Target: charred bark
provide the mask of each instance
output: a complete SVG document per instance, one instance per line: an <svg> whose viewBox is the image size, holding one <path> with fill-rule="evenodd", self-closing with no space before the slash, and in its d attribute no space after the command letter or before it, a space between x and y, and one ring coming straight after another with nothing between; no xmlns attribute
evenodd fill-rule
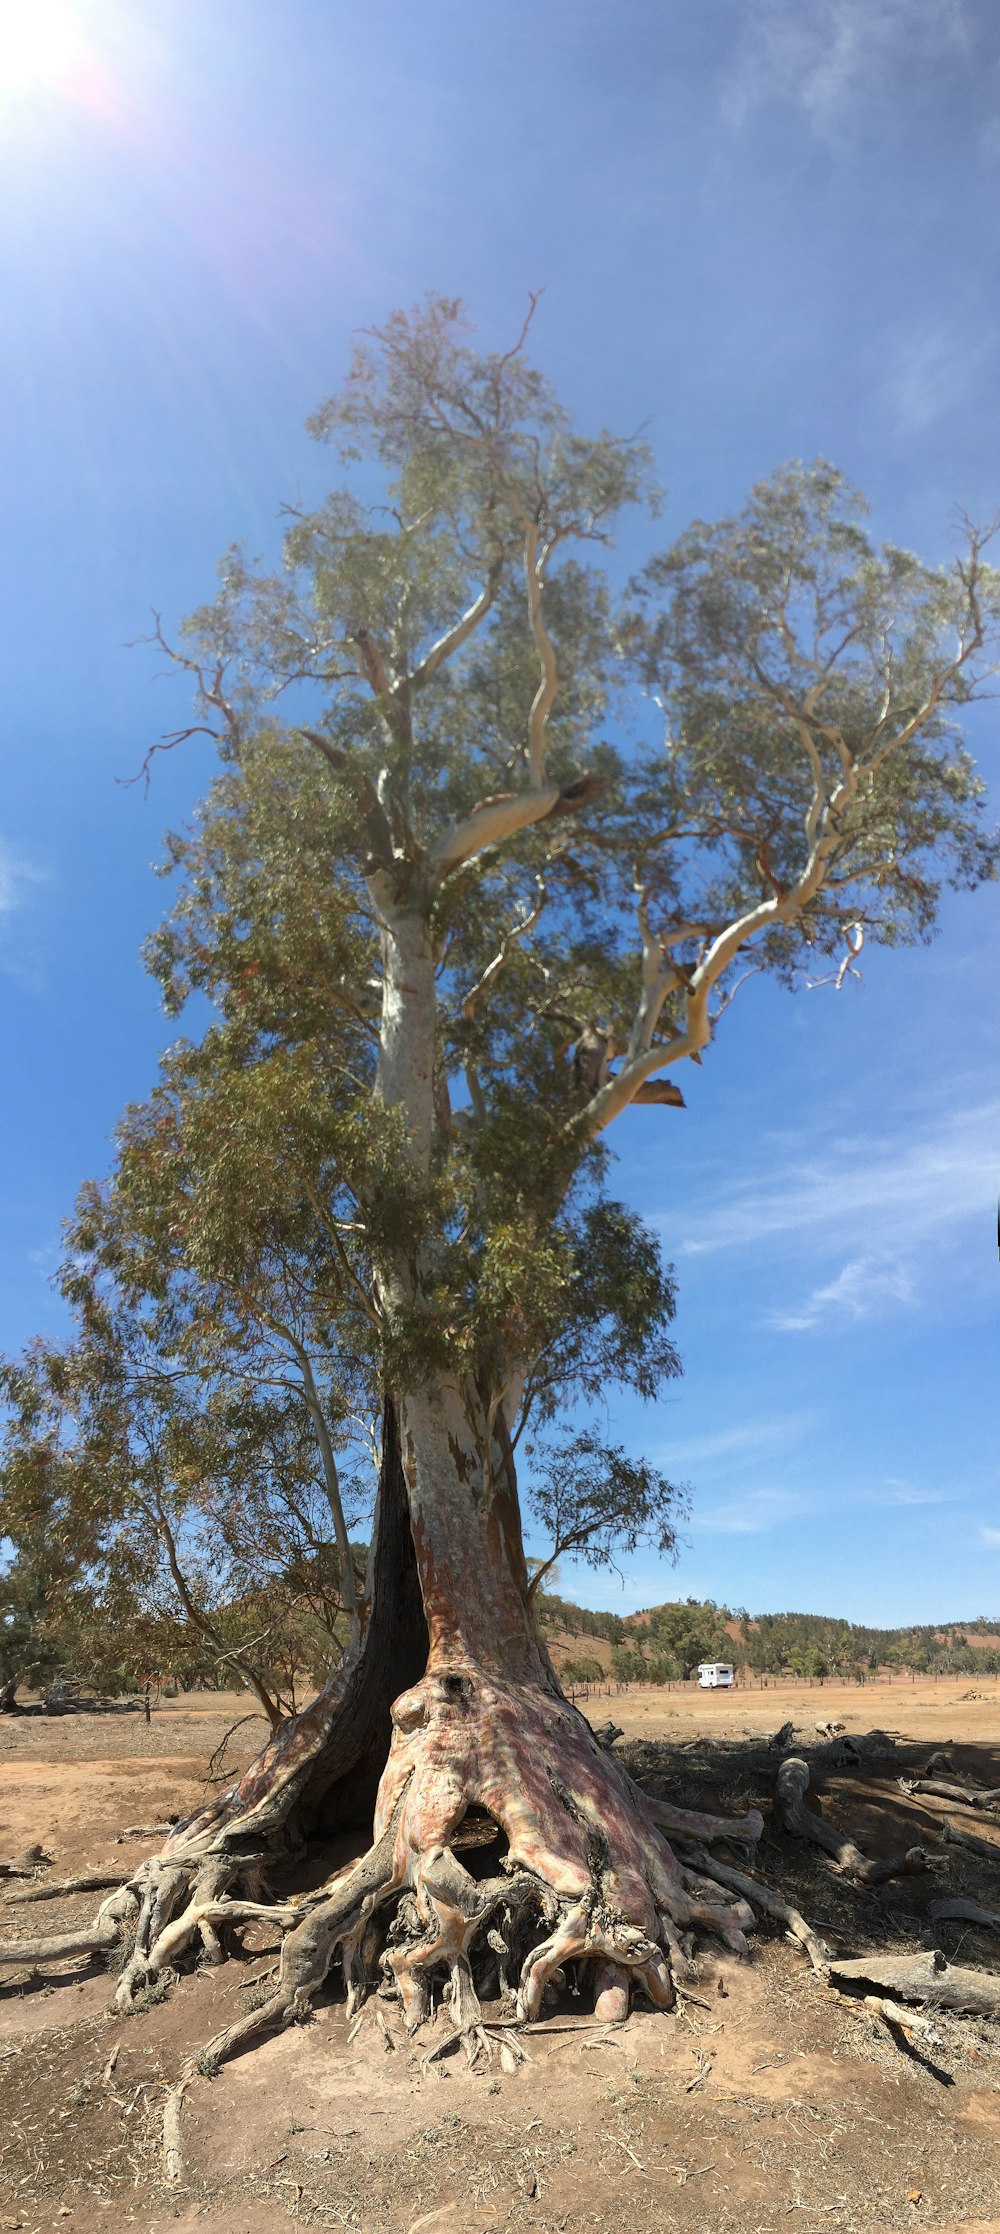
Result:
<svg viewBox="0 0 1000 2234"><path fill-rule="evenodd" d="M392 1702L421 1673L427 1657L427 1634L411 1534L396 1407L388 1400L384 1408L381 1464L368 1577L368 1617L358 1650L347 1655L310 1706L281 1727L246 1771L196 1815L173 1826L162 1850L165 1860L190 1859L216 1852L293 1848L306 1838L369 1822L390 1743Z"/></svg>

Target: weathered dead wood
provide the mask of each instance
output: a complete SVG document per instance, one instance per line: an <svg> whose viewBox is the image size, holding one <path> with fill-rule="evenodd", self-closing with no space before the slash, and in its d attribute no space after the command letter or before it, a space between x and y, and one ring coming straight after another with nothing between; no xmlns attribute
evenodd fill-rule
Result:
<svg viewBox="0 0 1000 2234"><path fill-rule="evenodd" d="M117 1835L115 1843L120 1844L135 1840L164 1836L170 1833L181 1819L177 1816L172 1816L164 1822L155 1824L142 1824L126 1827Z"/></svg>
<svg viewBox="0 0 1000 2234"><path fill-rule="evenodd" d="M913 1779L899 1778L900 1787L909 1795L924 1794L956 1802L973 1809L1000 1807L1000 1788L980 1789L943 1781L936 1778L921 1778Z"/></svg>
<svg viewBox="0 0 1000 2234"><path fill-rule="evenodd" d="M940 1838L946 1843L955 1845L978 1856L1000 1867L1000 1842L995 1843L969 1833L945 1819L940 1825Z"/></svg>
<svg viewBox="0 0 1000 2234"><path fill-rule="evenodd" d="M763 1818L758 1810L751 1809L742 1817L723 1818L673 1805L642 1792L643 1805L658 1827L668 1833L701 1840L709 1844L725 1839L741 1843L756 1844L763 1833Z"/></svg>
<svg viewBox="0 0 1000 2234"><path fill-rule="evenodd" d="M50 1866L52 1858L45 1852L40 1844L32 1844L20 1855L7 1861L0 1862L0 1879L13 1878L29 1878L35 1876L39 1869Z"/></svg>
<svg viewBox="0 0 1000 2234"><path fill-rule="evenodd" d="M879 1860L866 1857L856 1844L805 1806L804 1795L810 1780L809 1766L801 1757L790 1756L780 1766L775 1789L775 1803L784 1826L795 1836L811 1841L832 1857L843 1877L868 1887L889 1881L901 1875L921 1873L928 1865L928 1858L922 1847L914 1846L899 1854Z"/></svg>
<svg viewBox="0 0 1000 2234"><path fill-rule="evenodd" d="M830 1958L829 1971L833 1984L868 1985L879 1992L883 1989L892 1997L976 2015L1000 2017L1000 1978L974 1969L950 1966L939 1950L934 1952L894 1957L868 1956L856 1959Z"/></svg>
<svg viewBox="0 0 1000 2234"><path fill-rule="evenodd" d="M618 1739L624 1735L623 1730L610 1719L604 1723L593 1728L593 1734L599 1745L606 1749L610 1749Z"/></svg>
<svg viewBox="0 0 1000 2234"><path fill-rule="evenodd" d="M10 1906L50 1900L82 1892L111 1889L125 1884L132 1873L119 1869L87 1872L68 1880L38 1884L11 1896Z"/></svg>
<svg viewBox="0 0 1000 2234"><path fill-rule="evenodd" d="M882 2019L892 2032L901 2031L906 2035L914 2033L929 2046L940 2048L942 2044L940 2036L928 2019L915 2013L912 2009L883 1996L864 1996L864 2007Z"/></svg>
<svg viewBox="0 0 1000 2234"><path fill-rule="evenodd" d="M775 1787L775 1806L782 1824L792 1835L812 1842L832 1857L845 1875L856 1875L866 1868L866 1859L856 1844L804 1805L804 1794L810 1783L810 1768L803 1758L791 1756L782 1761Z"/></svg>
<svg viewBox="0 0 1000 2234"><path fill-rule="evenodd" d="M54 1960L65 1956L103 1951L114 1945L119 1935L118 1922L110 1916L97 1918L85 1928L47 1937L0 1943L0 1964L34 1967L38 1962Z"/></svg>
<svg viewBox="0 0 1000 2234"><path fill-rule="evenodd" d="M781 1922L787 1933L806 1950L816 1972L826 1977L830 1960L829 1950L798 1911L767 1886L756 1879L721 1862L701 1849L693 1848L686 1853L685 1860L705 1876L742 1895L754 1909L769 1915Z"/></svg>
<svg viewBox="0 0 1000 2234"><path fill-rule="evenodd" d="M163 2117L163 2166L165 2179L169 2185L179 2185L183 2177L183 2158L181 2142L181 2113L184 2099L190 2080L186 2077L169 2094L165 2103Z"/></svg>
<svg viewBox="0 0 1000 2234"><path fill-rule="evenodd" d="M787 1722L765 1740L771 1750L781 1750L788 1745L794 1734L794 1724L791 1720Z"/></svg>
<svg viewBox="0 0 1000 2234"><path fill-rule="evenodd" d="M935 1923L946 1920L965 1921L996 1932L1000 1932L1000 1914L987 1910L976 1903L963 1897L955 1896L932 1901L928 1906L927 1913L929 1920Z"/></svg>

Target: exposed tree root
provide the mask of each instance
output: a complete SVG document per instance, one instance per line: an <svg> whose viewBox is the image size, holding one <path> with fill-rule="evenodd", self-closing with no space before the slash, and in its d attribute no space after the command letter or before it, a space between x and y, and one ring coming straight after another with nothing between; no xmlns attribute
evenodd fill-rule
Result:
<svg viewBox="0 0 1000 2234"><path fill-rule="evenodd" d="M781 1923L789 1936L805 1949L816 1972L824 1978L828 1976L831 1958L825 1944L796 1909L771 1889L757 1880L702 1852L694 1851L689 1858L704 1875L740 1894L752 1908L770 1916Z"/></svg>
<svg viewBox="0 0 1000 2234"><path fill-rule="evenodd" d="M375 1990L394 2000L409 2035L443 2007L450 2029L424 2053L429 2062L455 2050L474 2068L499 2056L506 2069L524 2058L518 2028L539 2019L567 1980L592 1995L596 2023L621 2024L636 1992L664 2011L689 1992L697 1932L742 1955L759 1915L778 1921L827 1983L868 1990L876 2014L898 2027L897 1999L1000 2014L1000 1981L923 1956L839 1961L804 1917L768 1885L715 1853L722 1841L756 1848L764 1825L758 1810L722 1817L646 1795L572 1705L537 1681L511 1683L458 1656L443 1661L395 1702L391 1750L377 1798L373 1844L363 1857L304 1895L271 1898L266 1877L288 1848L287 1822L302 1798L299 1754L270 1748L228 1798L171 1830L163 1849L113 1888L90 1928L0 1947L0 1962L30 1966L111 1948L119 1938L133 1939L114 1998L125 2009L192 1960L222 1961L241 1925L265 1920L282 1935L281 1955L263 2000L217 2034L183 2069L164 2112L164 2166L173 2184L182 2178L180 2112L189 2087L273 2031L303 2019L339 1962L351 2025ZM845 1875L870 1884L925 1859L918 1849L894 1864L875 1864L804 1806L809 1764L793 1756L777 1769L775 1807L788 1826L831 1853ZM107 1879L95 1871L91 1879L37 1889L53 1895ZM962 1903L950 1911L997 1926L1000 1920ZM378 2002L374 2012L390 2045L397 2045ZM483 2005L499 2001L511 2014L500 2020ZM315 1727L309 1727L309 1774L315 1767Z"/></svg>

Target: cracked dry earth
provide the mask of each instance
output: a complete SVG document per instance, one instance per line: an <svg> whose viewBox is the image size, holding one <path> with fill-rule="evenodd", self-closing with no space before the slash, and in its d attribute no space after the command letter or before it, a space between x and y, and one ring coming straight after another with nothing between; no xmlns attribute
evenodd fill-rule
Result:
<svg viewBox="0 0 1000 2234"><path fill-rule="evenodd" d="M530 2063L469 2074L458 2057L424 2060L449 2027L443 2015L409 2042L394 2004L372 2000L351 2040L337 1993L321 1998L312 2021L273 2038L191 2090L185 2117L186 2184L173 2192L162 2183L160 2129L164 2092L185 2058L248 2003L277 1938L263 1922L250 1930L244 1960L182 1978L169 1998L132 2017L108 2015L111 1981L101 1961L72 1960L31 1994L26 1973L8 1972L0 1988L0 2229L195 2234L269 2234L285 2225L350 2229L353 2234L446 2234L456 2230L583 2234L772 2234L776 2228L833 2228L868 2234L908 2227L1000 2234L1000 2025L941 2016L933 2068L904 2054L868 2010L832 1994L782 1938L760 1934L749 1964L704 1948L693 1993L671 2017L637 2011L621 2029L598 2026L569 1994L523 2040ZM116 1831L199 1800L206 1761L231 1715L214 1699L209 1712L181 1700L144 1728L135 1717L0 1726L0 1853L41 1838L61 1876L121 1860ZM821 1855L773 1843L784 1891L844 1944L929 1944L919 1915L928 1887L897 1885L883 1904L833 1878ZM832 1789L822 1806L873 1844L882 1808L891 1845L908 1804L917 1837L933 1818L889 1785ZM659 1729L651 1694L612 1704L620 1719L675 1746L704 1727L705 1706L672 1695ZM992 1782L1000 1720L996 1706L960 1709L956 1684L950 1734L964 1738L964 1766ZM18 1909L0 1887L0 1930L61 1930L90 1912L93 1895ZM716 1725L736 1733L750 1718L746 1700L709 1701ZM957 1959L993 1970L996 1944L971 1930ZM842 1717L859 1730L890 1715L848 1693ZM898 1698L894 1720L921 1736L920 1701ZM764 1719L770 1726L797 1707L768 1692ZM930 1736L940 1741L944 1703L937 1685ZM946 1952L957 1955L962 1927L947 1925ZM842 1711L828 1692L823 1714Z"/></svg>

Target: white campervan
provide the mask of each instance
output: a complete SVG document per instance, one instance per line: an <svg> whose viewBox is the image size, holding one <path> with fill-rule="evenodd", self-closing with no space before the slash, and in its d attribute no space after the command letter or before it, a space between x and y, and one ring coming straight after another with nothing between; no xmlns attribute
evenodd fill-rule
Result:
<svg viewBox="0 0 1000 2234"><path fill-rule="evenodd" d="M698 1666L698 1683L701 1688L730 1688L734 1681L734 1669L731 1664L721 1663L705 1663Z"/></svg>

